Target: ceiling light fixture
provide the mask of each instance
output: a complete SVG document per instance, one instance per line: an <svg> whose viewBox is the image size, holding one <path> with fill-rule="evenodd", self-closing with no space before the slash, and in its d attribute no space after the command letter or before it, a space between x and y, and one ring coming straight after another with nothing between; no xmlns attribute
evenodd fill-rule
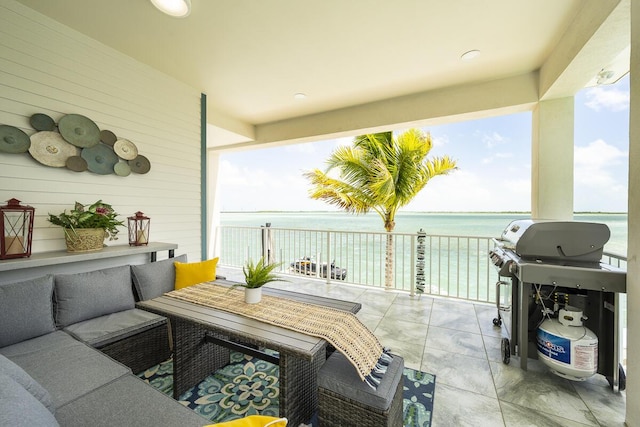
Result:
<svg viewBox="0 0 640 427"><path fill-rule="evenodd" d="M173 17L181 18L186 17L190 14L191 10L191 0L150 0L153 5L158 9L164 13Z"/></svg>
<svg viewBox="0 0 640 427"><path fill-rule="evenodd" d="M596 83L599 85L605 84L608 81L613 77L615 73L614 72L610 70L606 70L602 69L597 75L597 79Z"/></svg>
<svg viewBox="0 0 640 427"><path fill-rule="evenodd" d="M299 93L294 94L294 98L297 99L304 99L308 96L306 94L302 93L299 92Z"/></svg>
<svg viewBox="0 0 640 427"><path fill-rule="evenodd" d="M468 61L472 60L479 56L481 52L480 51L480 50L475 49L466 52L461 55L461 60Z"/></svg>

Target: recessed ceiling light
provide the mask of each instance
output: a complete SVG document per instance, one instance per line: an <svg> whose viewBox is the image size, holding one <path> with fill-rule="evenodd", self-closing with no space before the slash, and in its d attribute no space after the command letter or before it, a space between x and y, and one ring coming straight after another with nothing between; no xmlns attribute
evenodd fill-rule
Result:
<svg viewBox="0 0 640 427"><path fill-rule="evenodd" d="M471 50L466 52L461 55L461 59L465 61L469 61L474 59L479 56L481 52L480 51L480 50L475 49L477 50Z"/></svg>
<svg viewBox="0 0 640 427"><path fill-rule="evenodd" d="M180 17L178 18L186 17L190 14L191 8L191 0L151 0L152 4L157 8L164 13L173 17Z"/></svg>
<svg viewBox="0 0 640 427"><path fill-rule="evenodd" d="M308 96L305 94L300 92L295 94L294 93L294 98L297 99L304 99Z"/></svg>

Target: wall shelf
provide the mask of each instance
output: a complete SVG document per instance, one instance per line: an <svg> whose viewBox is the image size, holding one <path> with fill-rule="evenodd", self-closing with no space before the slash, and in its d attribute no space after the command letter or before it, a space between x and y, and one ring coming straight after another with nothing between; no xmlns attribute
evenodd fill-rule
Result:
<svg viewBox="0 0 640 427"><path fill-rule="evenodd" d="M155 261L157 252L167 250L170 258L174 256L174 252L178 245L171 243L151 242L146 246L131 246L127 245L107 246L100 251L84 253L70 253L63 250L59 251L36 253L27 258L20 258L4 260L0 260L0 272L4 273L0 284L10 277L15 279L26 278L35 274L46 274L68 270L71 272L78 269L80 265L87 266L92 266L126 264L128 260L136 260L138 264L142 258L147 258L141 262Z"/></svg>

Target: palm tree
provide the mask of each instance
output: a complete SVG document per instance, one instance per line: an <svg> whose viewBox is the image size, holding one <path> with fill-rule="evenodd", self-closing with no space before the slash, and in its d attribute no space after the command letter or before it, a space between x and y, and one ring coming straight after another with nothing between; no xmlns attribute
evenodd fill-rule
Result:
<svg viewBox="0 0 640 427"><path fill-rule="evenodd" d="M393 237L391 233L395 227L395 216L399 208L408 204L425 186L432 177L447 174L456 169L456 162L447 156L426 159L432 147L431 136L418 129L410 129L394 138L392 132L361 135L355 138L352 146L339 147L332 153L327 161L328 167L324 172L318 169L303 174L313 186L309 193L311 198L321 200L351 213L360 214L373 210L381 216L387 232L385 262L385 288L393 287ZM339 176L335 178L335 172L339 172Z"/></svg>

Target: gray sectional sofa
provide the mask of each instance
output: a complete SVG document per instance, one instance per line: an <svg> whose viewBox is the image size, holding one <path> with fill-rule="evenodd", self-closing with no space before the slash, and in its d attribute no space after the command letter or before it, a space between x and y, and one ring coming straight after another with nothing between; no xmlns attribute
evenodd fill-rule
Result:
<svg viewBox="0 0 640 427"><path fill-rule="evenodd" d="M21 282L0 285L0 426L202 426L208 424L207 420L144 382L134 374L167 358L170 354L166 318L134 308L136 300L152 298L170 290L175 276L173 261L178 260L185 262L186 258L181 257L138 266L122 266L82 273L51 275Z"/></svg>

